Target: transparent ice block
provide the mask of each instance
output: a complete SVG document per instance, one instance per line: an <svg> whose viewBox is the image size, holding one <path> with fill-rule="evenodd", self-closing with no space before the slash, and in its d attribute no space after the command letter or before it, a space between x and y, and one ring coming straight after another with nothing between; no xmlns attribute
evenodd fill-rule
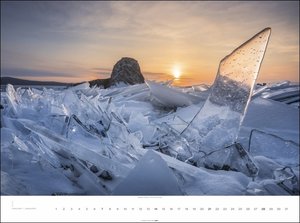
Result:
<svg viewBox="0 0 300 223"><path fill-rule="evenodd" d="M189 141L195 140L200 150L208 152L228 146L232 144L236 141L240 127L246 112L259 71L261 63L263 59L271 31L271 28L266 28L241 45L230 54L221 60L216 78L211 90L210 94L203 107L199 111L186 128L182 131L182 135L186 137Z"/></svg>

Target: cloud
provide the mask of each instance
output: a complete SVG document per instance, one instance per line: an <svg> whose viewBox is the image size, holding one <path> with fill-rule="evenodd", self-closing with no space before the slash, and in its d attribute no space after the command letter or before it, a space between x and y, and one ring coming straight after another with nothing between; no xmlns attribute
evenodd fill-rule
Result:
<svg viewBox="0 0 300 223"><path fill-rule="evenodd" d="M113 69L108 68L104 68L98 67L100 68L92 68L91 71L93 73L100 76L99 78L109 78L111 76L112 70Z"/></svg>
<svg viewBox="0 0 300 223"><path fill-rule="evenodd" d="M222 39L217 35L222 32L222 37L232 35L237 28L242 28L252 33L263 27L258 27L257 24L278 23L291 26L300 23L294 18L300 14L297 11L298 2L200 2L146 2L125 2L119 1L105 2L99 2L24 2L4 3L3 16L7 28L12 27L7 18L11 18L12 22L20 29L26 23L26 28L29 32L33 28L40 31L42 30L60 34L64 33L73 36L95 39L112 38L128 38L146 39L156 37L164 39L184 39L190 36L195 36L200 34L202 40L209 41L212 37Z"/></svg>

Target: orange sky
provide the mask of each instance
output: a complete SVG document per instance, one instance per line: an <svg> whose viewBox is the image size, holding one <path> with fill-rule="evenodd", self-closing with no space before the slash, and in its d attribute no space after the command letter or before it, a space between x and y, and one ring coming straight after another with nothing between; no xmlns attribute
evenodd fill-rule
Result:
<svg viewBox="0 0 300 223"><path fill-rule="evenodd" d="M287 80L299 82L299 2L275 1L251 1L217 2L213 1L171 2L82 2L1 2L1 76L12 76L26 79L76 82L109 77L114 64L121 58L126 56L135 58L139 62L142 72L147 79L163 81L173 79L173 70L176 66L181 76L172 83L176 85L188 85L204 83L211 84L215 78L220 60L265 27L272 27L271 37L259 75L258 82L274 82L282 80Z"/></svg>

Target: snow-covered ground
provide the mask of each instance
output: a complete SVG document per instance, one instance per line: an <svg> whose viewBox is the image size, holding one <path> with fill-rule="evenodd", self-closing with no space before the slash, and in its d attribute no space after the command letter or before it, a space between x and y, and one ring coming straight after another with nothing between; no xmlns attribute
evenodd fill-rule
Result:
<svg viewBox="0 0 300 223"><path fill-rule="evenodd" d="M299 194L299 84L284 82L262 86L256 85L250 102L243 113L239 104L230 104L231 109L224 111L224 116L217 115L198 121L209 112L206 105L212 89L205 85L181 88L149 81L145 84L131 85L121 85L105 89L90 86L86 83L65 89L52 89L18 88L8 85L5 92L1 93L1 135L1 195L51 195L55 194L82 195L292 195ZM234 138L236 143L228 144ZM198 115L205 109L206 114Z"/></svg>

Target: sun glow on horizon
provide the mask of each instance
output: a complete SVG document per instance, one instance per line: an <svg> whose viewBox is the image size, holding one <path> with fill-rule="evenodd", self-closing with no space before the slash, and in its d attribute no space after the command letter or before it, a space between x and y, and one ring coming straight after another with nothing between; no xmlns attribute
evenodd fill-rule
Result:
<svg viewBox="0 0 300 223"><path fill-rule="evenodd" d="M176 67L174 67L172 71L172 75L173 75L175 79L179 79L181 75L181 71L180 68Z"/></svg>

